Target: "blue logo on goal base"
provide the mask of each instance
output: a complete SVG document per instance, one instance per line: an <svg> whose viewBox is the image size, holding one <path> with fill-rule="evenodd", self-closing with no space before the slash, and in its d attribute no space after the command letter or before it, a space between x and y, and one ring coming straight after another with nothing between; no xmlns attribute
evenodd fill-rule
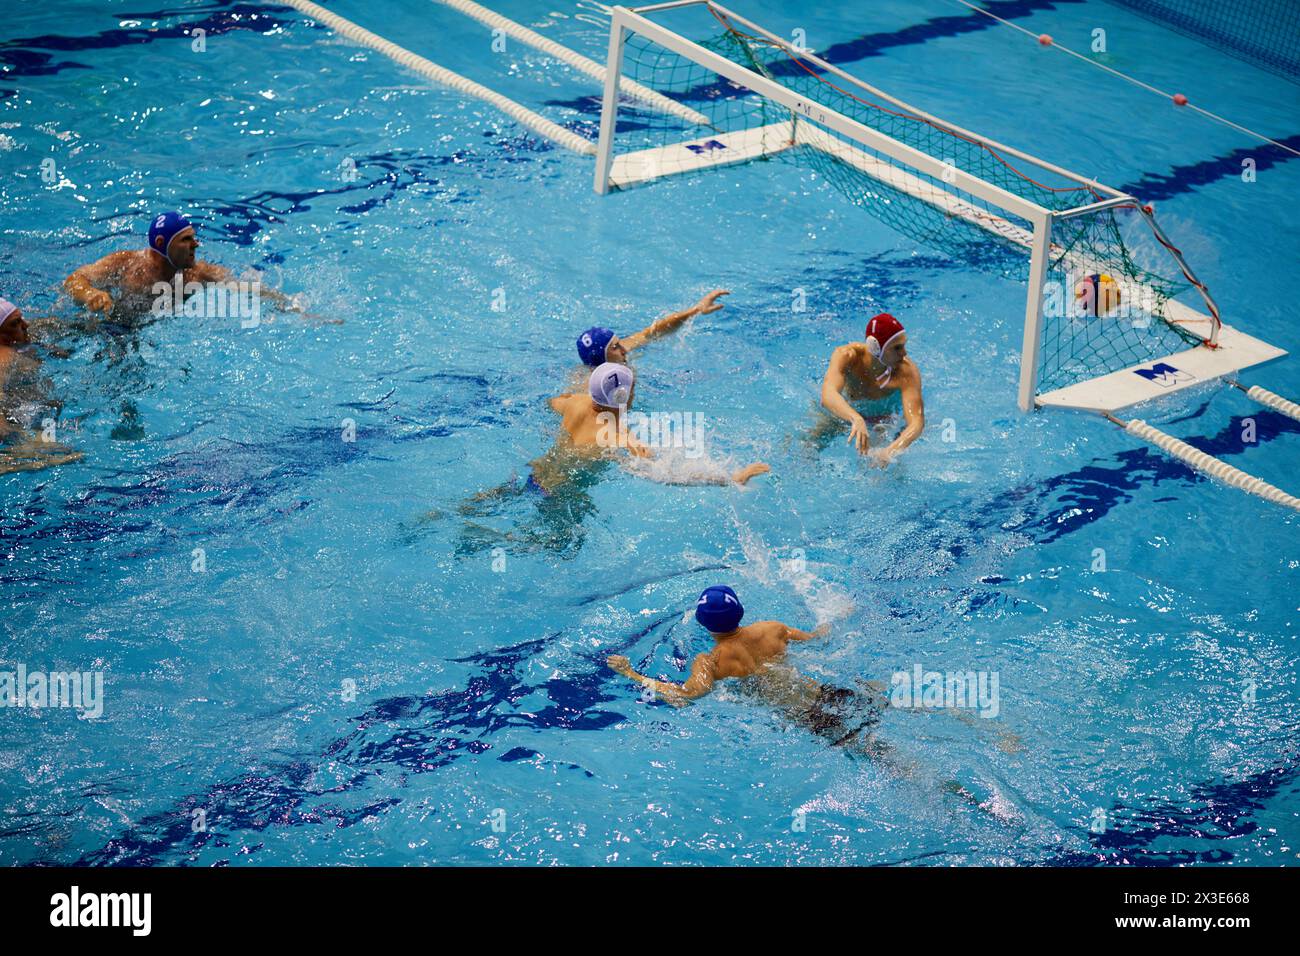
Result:
<svg viewBox="0 0 1300 956"><path fill-rule="evenodd" d="M697 154L702 154L712 150L726 150L727 146L715 139L711 139L702 144L686 144L686 149Z"/></svg>
<svg viewBox="0 0 1300 956"><path fill-rule="evenodd" d="M1133 369L1134 373L1162 387L1169 388L1181 383L1195 380L1195 376L1163 362L1159 362L1148 368Z"/></svg>

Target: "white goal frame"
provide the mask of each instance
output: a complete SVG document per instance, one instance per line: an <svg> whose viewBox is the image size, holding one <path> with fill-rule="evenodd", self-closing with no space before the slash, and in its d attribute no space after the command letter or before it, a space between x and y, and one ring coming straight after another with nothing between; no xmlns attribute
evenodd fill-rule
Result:
<svg viewBox="0 0 1300 956"><path fill-rule="evenodd" d="M1021 351L1018 404L1023 411L1050 406L1109 412L1160 397L1287 354L1280 349L1221 323L1213 303L1202 289L1210 315L1170 299L1164 304L1170 319L1202 331L1207 343L1043 394L1038 394L1038 357L1044 321L1043 303L1054 221L1115 206L1135 206L1161 237L1151 213L1134 197L930 115L866 83L711 0L676 0L637 8L613 6L595 173L595 191L601 194L682 173L744 162L797 146L823 150L888 185L1025 248L1029 252L1028 289ZM1103 200L1063 211L1050 210L903 143L773 81L654 22L646 14L703 4L830 74L935 125L1103 195ZM625 44L629 32L636 33L782 106L813 123L783 123L726 133L615 156L614 145ZM991 214L915 175L913 169L1031 223L1031 231ZM895 161L886 163L870 153L856 151L813 124L819 124ZM1181 256L1171 248L1171 253L1190 279L1195 277ZM1094 272L1085 259L1067 260L1080 271ZM1142 289L1121 289L1127 302L1141 299L1128 297Z"/></svg>

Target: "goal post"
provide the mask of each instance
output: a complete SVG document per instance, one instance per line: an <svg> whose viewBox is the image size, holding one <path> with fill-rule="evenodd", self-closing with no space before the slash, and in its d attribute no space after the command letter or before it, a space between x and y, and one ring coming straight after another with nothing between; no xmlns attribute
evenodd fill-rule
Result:
<svg viewBox="0 0 1300 956"><path fill-rule="evenodd" d="M1109 411L1170 393L1286 353L1223 325L1208 292L1144 206L1132 196L923 112L791 43L711 0L678 0L639 8L613 7L595 175L595 190L603 194L746 162L772 160L813 168L852 202L906 235L979 268L1028 281L1017 402L1022 409L1053 406ZM673 114L653 113L619 91L623 76L687 107ZM697 42L659 21L687 17L713 35ZM1173 298L1189 290L1202 299L1203 313Z"/></svg>
<svg viewBox="0 0 1300 956"><path fill-rule="evenodd" d="M605 194L608 190L618 108L618 100L623 63L625 29L620 17L627 12L623 7L616 7L613 11L607 57L600 126L595 165L595 187L598 194Z"/></svg>
<svg viewBox="0 0 1300 956"><path fill-rule="evenodd" d="M1050 251L1052 219L1051 214L1045 211L1033 223L1029 277L1029 287L1026 303L1017 404L1021 410L1026 412L1033 409L1038 391L1039 356L1041 347L1043 323L1044 286L1047 280Z"/></svg>

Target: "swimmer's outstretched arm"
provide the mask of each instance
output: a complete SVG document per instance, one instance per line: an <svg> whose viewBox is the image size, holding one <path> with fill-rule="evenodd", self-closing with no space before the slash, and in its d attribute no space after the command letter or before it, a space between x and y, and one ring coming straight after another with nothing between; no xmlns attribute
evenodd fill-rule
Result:
<svg viewBox="0 0 1300 956"><path fill-rule="evenodd" d="M757 462L737 469L728 475L702 475L695 477L676 477L669 475L657 475L637 472L642 476L662 484L687 486L692 485L709 485L728 486L732 484L744 486L754 477L772 471L767 463Z"/></svg>
<svg viewBox="0 0 1300 956"><path fill-rule="evenodd" d="M625 348L630 351L653 339L669 333L694 316L711 313L722 309L724 305L716 301L719 297L730 294L729 290L717 289L710 292L691 307L683 311L672 313L657 320L642 330L622 340Z"/></svg>
<svg viewBox="0 0 1300 956"><path fill-rule="evenodd" d="M18 434L19 440L0 449L0 474L39 470L79 461L84 457L84 453L73 451L65 445L45 442L38 436L27 433L0 418L0 435Z"/></svg>
<svg viewBox="0 0 1300 956"><path fill-rule="evenodd" d="M821 390L821 403L832 415L852 425L848 440L850 444L854 444L860 453L865 453L870 449L869 432L865 420L844 397L842 393L846 383L845 368L851 356L851 346L842 346L834 350L825 374Z"/></svg>
<svg viewBox="0 0 1300 956"><path fill-rule="evenodd" d="M1020 736L1004 727L994 726L990 728L988 719L976 716L965 710L954 708L945 708L943 712L968 726L980 731L991 730L996 736L996 746L1005 753L1013 754L1024 750L1024 744Z"/></svg>
<svg viewBox="0 0 1300 956"><path fill-rule="evenodd" d="M771 471L770 466L760 461L737 469L729 475L703 474L687 477L676 477L672 475L659 475L646 473L642 476L666 485L717 485L726 486L734 483L743 486L752 478ZM629 452L634 458L654 458L653 450L628 434L624 439Z"/></svg>
<svg viewBox="0 0 1300 956"><path fill-rule="evenodd" d="M989 729L989 721L958 708L943 708L939 710L932 708L903 708L909 710L920 710L926 713L942 712L977 730ZM1025 748L1020 736L1002 727L992 727L997 736L997 747L1007 753L1017 753ZM892 706L888 686L884 681L876 680L859 681L866 689L869 696L884 706Z"/></svg>
<svg viewBox="0 0 1300 956"><path fill-rule="evenodd" d="M805 641L825 636L830 633L831 627L829 622L818 625L812 632L807 632L784 625L785 629L785 639L788 641Z"/></svg>
<svg viewBox="0 0 1300 956"><path fill-rule="evenodd" d="M325 318L314 314L305 312L295 296L290 296L278 289L261 283L259 278L258 283L258 295L282 312L294 312L305 318L315 319L331 324L342 324L342 320ZM198 261L190 272L191 280L203 283L230 282L236 281L235 276L225 267L205 261Z"/></svg>
<svg viewBox="0 0 1300 956"><path fill-rule="evenodd" d="M707 653L701 653L694 660L690 676L683 684L659 681L636 672L631 666L628 657L621 655L610 655L607 662L611 669L651 689L670 703L681 704L688 700L699 698L711 690L715 682L713 656Z"/></svg>

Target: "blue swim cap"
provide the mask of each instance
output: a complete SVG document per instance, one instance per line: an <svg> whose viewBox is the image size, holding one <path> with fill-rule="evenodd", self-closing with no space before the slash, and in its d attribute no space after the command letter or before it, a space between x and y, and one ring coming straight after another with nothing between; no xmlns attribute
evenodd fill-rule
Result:
<svg viewBox="0 0 1300 956"><path fill-rule="evenodd" d="M155 217L151 223L148 234L148 243L151 250L161 255L171 262L168 252L171 240L178 234L186 229L191 228L191 224L188 219L178 212L174 211L167 211Z"/></svg>
<svg viewBox="0 0 1300 956"><path fill-rule="evenodd" d="M744 609L733 589L724 585L715 585L704 590L698 599L695 614L697 621L712 633L725 633L736 629L744 615Z"/></svg>
<svg viewBox="0 0 1300 956"><path fill-rule="evenodd" d="M582 334L577 340L577 346L579 354L585 365L596 367L606 362L606 348L615 335L612 330L602 327L592 327Z"/></svg>

